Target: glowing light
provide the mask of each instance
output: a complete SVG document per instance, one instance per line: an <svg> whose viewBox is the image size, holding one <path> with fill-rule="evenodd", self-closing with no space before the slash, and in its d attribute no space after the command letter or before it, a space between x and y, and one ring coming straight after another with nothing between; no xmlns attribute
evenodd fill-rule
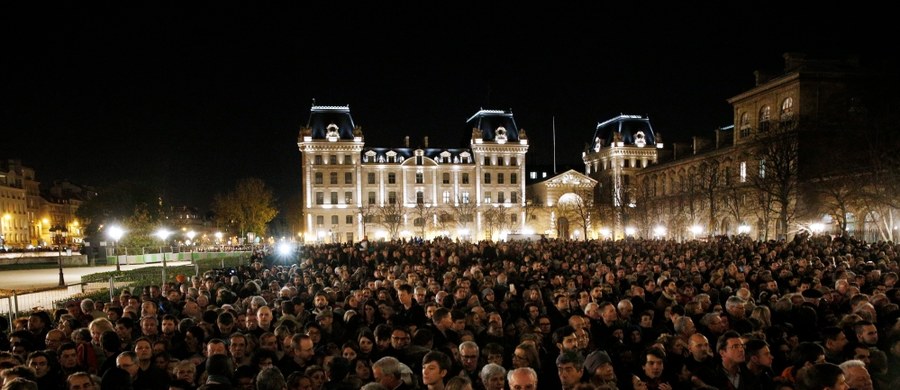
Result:
<svg viewBox="0 0 900 390"><path fill-rule="evenodd" d="M110 227L109 226L107 233L108 236L115 241L119 241L124 234L126 232L120 227L115 225Z"/></svg>
<svg viewBox="0 0 900 390"><path fill-rule="evenodd" d="M504 230L500 232L499 236L500 240L505 241L506 241L510 232L508 230Z"/></svg>
<svg viewBox="0 0 900 390"><path fill-rule="evenodd" d="M172 234L172 232L164 228L158 230L155 234L158 238L164 241Z"/></svg>
<svg viewBox="0 0 900 390"><path fill-rule="evenodd" d="M461 236L467 236L470 234L469 229L458 229L457 234Z"/></svg>
<svg viewBox="0 0 900 390"><path fill-rule="evenodd" d="M698 225L692 225L690 229L691 233L695 235L698 235L703 233L703 227Z"/></svg>
<svg viewBox="0 0 900 390"><path fill-rule="evenodd" d="M607 238L611 237L612 233L610 229L608 228L601 228L599 232L603 237Z"/></svg>
<svg viewBox="0 0 900 390"><path fill-rule="evenodd" d="M376 232L376 237L381 239L385 239L389 236L388 235L387 231L381 230L380 230Z"/></svg>
<svg viewBox="0 0 900 390"><path fill-rule="evenodd" d="M813 223L811 225L810 223L810 228L813 233L818 234L824 231L825 228L823 223Z"/></svg>
<svg viewBox="0 0 900 390"><path fill-rule="evenodd" d="M751 228L749 225L743 224L739 226L738 226L737 230L739 234L749 234L751 230Z"/></svg>
<svg viewBox="0 0 900 390"><path fill-rule="evenodd" d="M625 234L628 236L634 236L636 233L636 228L630 226L625 228Z"/></svg>
<svg viewBox="0 0 900 390"><path fill-rule="evenodd" d="M535 231L531 228L527 227L523 229L523 234L530 235L535 234Z"/></svg>
<svg viewBox="0 0 900 390"><path fill-rule="evenodd" d="M404 237L409 237L413 234L410 231L406 230L402 230L400 233L401 236Z"/></svg>
<svg viewBox="0 0 900 390"><path fill-rule="evenodd" d="M277 250L280 256L288 256L292 253L293 249L292 245L291 245L287 242L283 242L278 245Z"/></svg>
<svg viewBox="0 0 900 390"><path fill-rule="evenodd" d="M317 234L318 238L321 239L325 237L326 233L325 231L318 231Z"/></svg>
<svg viewBox="0 0 900 390"><path fill-rule="evenodd" d="M221 232L217 232L213 235L215 236L217 240L221 240L223 237L223 233Z"/></svg>
<svg viewBox="0 0 900 390"><path fill-rule="evenodd" d="M186 233L186 236L191 240L193 240L197 233L192 230Z"/></svg>
<svg viewBox="0 0 900 390"><path fill-rule="evenodd" d="M664 237L667 233L667 229L663 226L659 225L655 227L654 228L654 235L657 237Z"/></svg>

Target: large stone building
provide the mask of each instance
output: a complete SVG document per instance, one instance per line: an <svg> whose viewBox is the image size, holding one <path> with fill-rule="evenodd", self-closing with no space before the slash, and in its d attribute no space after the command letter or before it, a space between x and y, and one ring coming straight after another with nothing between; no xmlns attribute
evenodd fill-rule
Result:
<svg viewBox="0 0 900 390"><path fill-rule="evenodd" d="M45 191L41 192L41 184L37 179L33 168L23 165L22 160L10 159L0 161L0 245L12 248L23 248L49 246L58 242L53 228L62 227L66 230L65 245L79 245L83 238L83 225L74 214L81 203L93 195L91 191L64 181L47 186Z"/></svg>
<svg viewBox="0 0 900 390"><path fill-rule="evenodd" d="M436 148L429 145L427 137L423 138L420 145L411 147L408 136L402 147L383 147L367 146L362 128L354 122L348 106L320 106L312 105L308 123L301 129L298 145L302 155L303 214L305 229L303 240L307 242L350 242L366 237L375 238L424 237L446 236L467 239L498 239L505 233L522 231L524 225L525 157L528 147L527 135L517 125L510 111L480 110L465 122L472 136L467 148Z"/></svg>
<svg viewBox="0 0 900 390"><path fill-rule="evenodd" d="M689 145L673 144L671 149L640 148L626 136L594 135L593 148L584 157L586 173L599 178L601 199L607 199L609 218L601 218L602 222L622 231L623 226L643 237L660 236L681 239L720 234L747 234L760 239L789 237L799 231L816 231L833 222L840 225L833 233L861 228L865 225L885 225L888 234L868 238L890 238L891 220L896 217L896 207L875 207L873 197L866 201L866 190L896 182L896 167L878 166L864 157L883 146L896 151L896 141L881 146L871 140L879 138L871 117L881 115L870 110L878 103L867 87L867 75L856 60L816 60L786 53L784 72L771 77L757 71L755 87L728 99L734 110L734 124L716 130L714 140L695 137ZM882 189L879 200L886 194L894 199L885 204L896 204L896 195ZM860 183L857 178L872 178L873 173L885 174L878 179ZM645 131L646 145L654 144Z"/></svg>

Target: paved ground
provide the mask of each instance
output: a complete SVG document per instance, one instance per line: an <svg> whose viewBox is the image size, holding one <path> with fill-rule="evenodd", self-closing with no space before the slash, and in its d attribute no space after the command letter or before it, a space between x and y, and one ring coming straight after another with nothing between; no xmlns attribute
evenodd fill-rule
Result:
<svg viewBox="0 0 900 390"><path fill-rule="evenodd" d="M17 270L0 270L0 291L13 290L31 290L58 286L59 276L59 272L58 268L37 268L39 269ZM65 282L68 284L80 283L82 275L101 272L115 271L115 265L109 266L79 267L70 267L63 270ZM159 262L150 264L134 265L121 265L121 270L129 270L151 266L160 266ZM167 262L167 265L172 266L186 265L191 263L188 261L181 261L179 262Z"/></svg>

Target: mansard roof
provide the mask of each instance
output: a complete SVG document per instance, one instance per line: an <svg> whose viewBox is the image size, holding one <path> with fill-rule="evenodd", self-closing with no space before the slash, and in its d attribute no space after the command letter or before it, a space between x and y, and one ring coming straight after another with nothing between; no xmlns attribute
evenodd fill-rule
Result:
<svg viewBox="0 0 900 390"><path fill-rule="evenodd" d="M307 130L313 139L325 139L328 133L331 129L336 130L340 139L345 140L352 140L354 137L354 128L356 127L350 113L349 105L343 106L318 106L313 104L310 110L310 117L306 126L303 130L305 133Z"/></svg>
<svg viewBox="0 0 900 390"><path fill-rule="evenodd" d="M503 134L497 132L502 128L505 133L506 141L511 142L518 142L520 139L520 130L516 124L513 114L511 111L481 109L470 118L467 121L468 130L473 131L480 130L483 141L490 142L497 142L497 136Z"/></svg>
<svg viewBox="0 0 900 390"><path fill-rule="evenodd" d="M386 157L392 155L400 158L392 162L400 163L405 160L415 156L416 150L423 150L423 156L442 164L441 156L447 156L451 163L463 164L470 163L474 163L473 155L471 150L462 148L449 148L445 149L439 148L406 148L368 147L363 150L363 156L372 155L376 160L370 161L364 158L364 162L371 163L390 161L378 159L381 157ZM458 158L461 156L468 157L468 160L463 161Z"/></svg>
<svg viewBox="0 0 900 390"><path fill-rule="evenodd" d="M657 142L657 138L648 118L637 115L627 115L623 114L606 121L597 124L594 135L589 143L591 150L599 150L598 143L601 148L610 146L613 142L622 141L625 146L643 146L639 139L643 138L643 144L654 147ZM641 133L642 137L638 135Z"/></svg>

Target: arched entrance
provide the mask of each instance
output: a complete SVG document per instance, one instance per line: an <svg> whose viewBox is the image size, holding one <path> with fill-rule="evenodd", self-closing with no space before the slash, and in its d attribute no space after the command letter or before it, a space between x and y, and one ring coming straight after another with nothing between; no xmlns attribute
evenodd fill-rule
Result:
<svg viewBox="0 0 900 390"><path fill-rule="evenodd" d="M569 222L566 217L562 217L557 220L557 224L558 238L566 239L570 239Z"/></svg>

